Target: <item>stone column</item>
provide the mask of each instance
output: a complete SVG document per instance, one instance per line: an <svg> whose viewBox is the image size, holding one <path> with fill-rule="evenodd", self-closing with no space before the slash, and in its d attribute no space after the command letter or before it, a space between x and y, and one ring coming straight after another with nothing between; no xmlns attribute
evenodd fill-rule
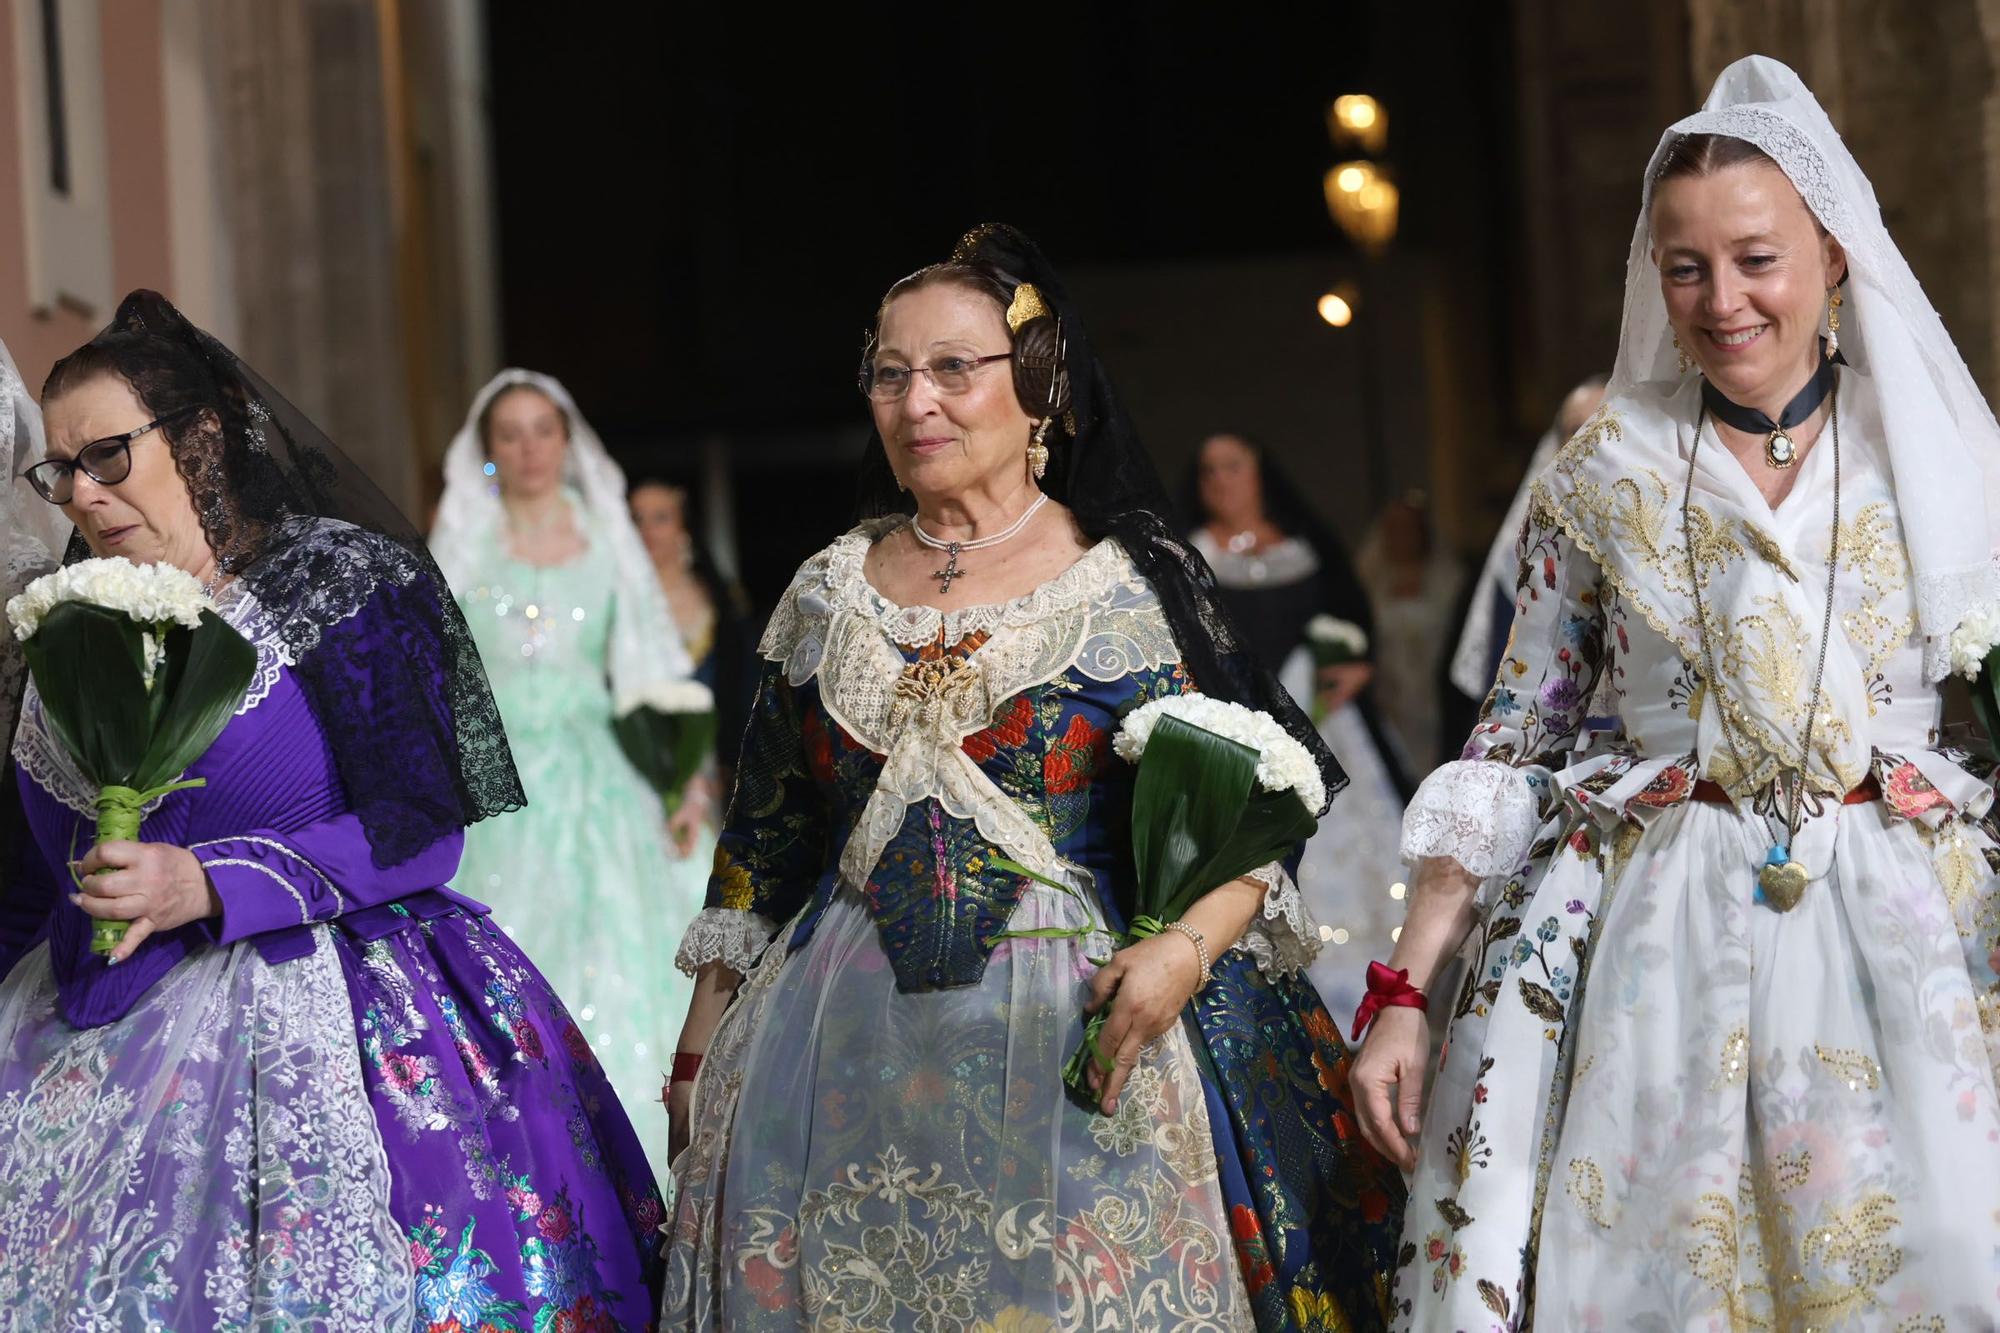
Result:
<svg viewBox="0 0 2000 1333"><path fill-rule="evenodd" d="M233 222L233 287L239 301L240 354L327 432L397 502L407 507L414 495L390 219L380 36L371 0L310 0L277 6L255 0L218 0L206 7L227 211Z"/></svg>

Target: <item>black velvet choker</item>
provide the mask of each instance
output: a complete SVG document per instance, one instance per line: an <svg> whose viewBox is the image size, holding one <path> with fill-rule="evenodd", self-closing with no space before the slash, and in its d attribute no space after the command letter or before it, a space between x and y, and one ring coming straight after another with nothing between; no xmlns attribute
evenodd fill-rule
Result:
<svg viewBox="0 0 2000 1333"><path fill-rule="evenodd" d="M1798 459L1797 447L1788 432L1809 417L1832 391L1837 379L1836 365L1841 363L1837 355L1831 358L1823 357L1806 385L1785 405L1776 421L1762 410L1737 404L1724 395L1704 377L1700 388L1707 409L1725 423L1747 434L1766 433L1765 452L1767 462L1774 468L1789 468Z"/></svg>

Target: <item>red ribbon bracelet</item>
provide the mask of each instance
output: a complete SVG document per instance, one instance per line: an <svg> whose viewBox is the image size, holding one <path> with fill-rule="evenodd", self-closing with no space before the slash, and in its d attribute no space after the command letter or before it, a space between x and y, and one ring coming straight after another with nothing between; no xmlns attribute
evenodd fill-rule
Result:
<svg viewBox="0 0 2000 1333"><path fill-rule="evenodd" d="M670 1085L693 1081L703 1061L703 1055L699 1053L677 1052L673 1058L669 1080Z"/></svg>
<svg viewBox="0 0 2000 1333"><path fill-rule="evenodd" d="M1424 1011L1428 1010L1428 1000L1422 991L1409 983L1409 969L1392 970L1379 962L1370 962L1367 973L1366 994L1357 1010L1351 1039L1358 1041L1380 1011L1386 1007L1409 1007Z"/></svg>

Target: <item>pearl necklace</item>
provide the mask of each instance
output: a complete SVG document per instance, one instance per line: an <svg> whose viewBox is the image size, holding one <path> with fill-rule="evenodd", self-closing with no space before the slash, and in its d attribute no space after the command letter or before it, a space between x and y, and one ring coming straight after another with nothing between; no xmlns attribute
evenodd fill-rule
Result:
<svg viewBox="0 0 2000 1333"><path fill-rule="evenodd" d="M1021 516L1004 530L991 536L971 541L943 540L928 533L914 515L911 520L911 530L920 543L931 548L946 551L948 556L946 565L929 576L940 580L940 595L947 594L952 583L964 575L958 562L961 552L985 549L1005 543L1019 534L1050 497L1044 491Z"/></svg>

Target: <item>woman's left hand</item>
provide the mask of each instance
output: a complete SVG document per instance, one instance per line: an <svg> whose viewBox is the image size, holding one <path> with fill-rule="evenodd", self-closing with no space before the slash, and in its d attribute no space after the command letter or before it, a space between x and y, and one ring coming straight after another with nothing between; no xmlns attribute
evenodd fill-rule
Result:
<svg viewBox="0 0 2000 1333"><path fill-rule="evenodd" d="M129 929L108 960L114 964L130 957L149 935L222 914L222 904L198 859L191 852L171 844L116 841L95 846L76 867L83 880L82 890L70 899L92 918L130 922Z"/></svg>
<svg viewBox="0 0 2000 1333"><path fill-rule="evenodd" d="M1099 1052L1114 1062L1109 1074L1095 1061L1088 1061L1087 1077L1105 1115L1115 1113L1119 1095L1136 1064L1142 1047L1168 1030L1195 994L1200 978L1200 961L1190 940L1173 930L1118 950L1092 980L1092 997L1084 1011L1090 1016L1110 1003L1111 1009L1098 1039Z"/></svg>

